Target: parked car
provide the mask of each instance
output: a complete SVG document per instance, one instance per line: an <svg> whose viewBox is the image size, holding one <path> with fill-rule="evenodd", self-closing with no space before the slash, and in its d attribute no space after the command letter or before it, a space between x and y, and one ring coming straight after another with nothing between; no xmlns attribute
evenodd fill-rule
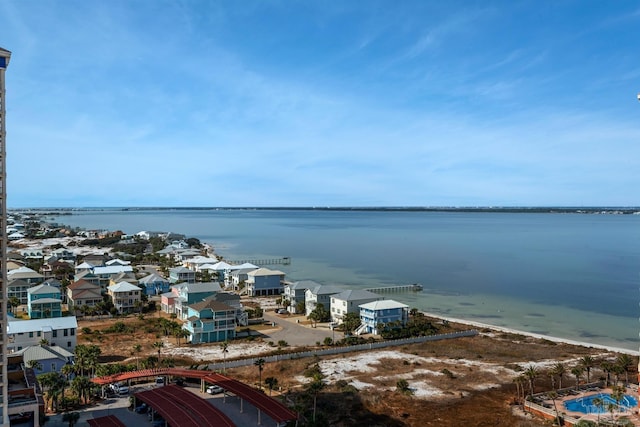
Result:
<svg viewBox="0 0 640 427"><path fill-rule="evenodd" d="M119 384L112 384L110 387L113 392L119 395L127 395L129 392L129 388L126 384L122 384L118 383Z"/></svg>
<svg viewBox="0 0 640 427"><path fill-rule="evenodd" d="M157 378L156 376L155 383L158 385L165 385L165 377L159 376Z"/></svg>
<svg viewBox="0 0 640 427"><path fill-rule="evenodd" d="M146 403L142 403L141 405L135 408L135 412L141 414L143 414L147 412L148 410L148 406Z"/></svg>
<svg viewBox="0 0 640 427"><path fill-rule="evenodd" d="M210 385L206 390L207 393L210 394L218 394L223 392L224 390L223 388L217 385Z"/></svg>
<svg viewBox="0 0 640 427"><path fill-rule="evenodd" d="M284 308L280 308L275 310L275 312L278 314L287 314L287 310Z"/></svg>

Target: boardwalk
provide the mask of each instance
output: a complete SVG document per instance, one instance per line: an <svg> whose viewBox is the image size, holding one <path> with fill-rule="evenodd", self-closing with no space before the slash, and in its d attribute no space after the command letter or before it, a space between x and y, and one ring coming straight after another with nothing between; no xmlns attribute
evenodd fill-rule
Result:
<svg viewBox="0 0 640 427"><path fill-rule="evenodd" d="M365 290L375 293L385 293L408 292L417 292L422 291L423 288L422 285L415 283L417 284L403 285L398 285L383 287L369 288Z"/></svg>

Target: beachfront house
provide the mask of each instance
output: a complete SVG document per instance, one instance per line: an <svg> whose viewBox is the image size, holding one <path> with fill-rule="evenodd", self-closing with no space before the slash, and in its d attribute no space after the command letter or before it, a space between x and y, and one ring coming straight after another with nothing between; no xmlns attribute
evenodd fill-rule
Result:
<svg viewBox="0 0 640 427"><path fill-rule="evenodd" d="M236 309L226 304L210 299L187 306L185 311L187 320L183 327L188 333L188 339L191 344L205 343L225 341L235 338L236 318Z"/></svg>
<svg viewBox="0 0 640 427"><path fill-rule="evenodd" d="M285 283L283 289L283 299L284 305L288 312L295 314L304 313L305 311L302 306L305 302L305 298L306 290L320 286L320 284L311 280L305 280L301 281L297 281L292 283Z"/></svg>
<svg viewBox="0 0 640 427"><path fill-rule="evenodd" d="M172 283L184 283L182 282L191 283L195 283L196 281L195 271L189 269L183 266L170 269L169 280Z"/></svg>
<svg viewBox="0 0 640 427"><path fill-rule="evenodd" d="M393 300L379 300L359 305L360 313L361 325L355 332L356 335L367 333L377 335L382 332L380 328L400 328L406 326L409 314L409 306Z"/></svg>
<svg viewBox="0 0 640 427"><path fill-rule="evenodd" d="M97 306L103 299L100 286L85 280L79 280L70 284L66 289L67 297L67 301L69 306L69 310L74 312L77 316L78 312L84 314L89 314L91 308Z"/></svg>
<svg viewBox="0 0 640 427"><path fill-rule="evenodd" d="M278 270L272 270L265 268L260 268L249 272L245 283L246 287L246 292L248 296L261 296L280 295L283 291L283 284L285 273Z"/></svg>
<svg viewBox="0 0 640 427"><path fill-rule="evenodd" d="M9 352L13 352L18 351L29 346L39 345L44 338L51 346L57 345L64 348L73 353L77 343L76 334L78 326L76 316L68 316L63 317L41 319L23 320L9 320L7 330L8 342L7 347Z"/></svg>
<svg viewBox="0 0 640 427"><path fill-rule="evenodd" d="M332 322L342 323L344 316L348 313L360 314L360 310L359 306L373 301L384 300L382 296L366 290L347 290L331 296L331 310L330 308Z"/></svg>
<svg viewBox="0 0 640 427"><path fill-rule="evenodd" d="M305 315L308 316L319 304L323 305L325 310L330 311L331 301L331 296L342 292L342 289L329 285L321 285L319 284L311 288L305 290Z"/></svg>
<svg viewBox="0 0 640 427"><path fill-rule="evenodd" d="M42 284L29 288L27 291L27 309L30 319L36 319L58 317L62 317L62 307L61 292L59 288L46 284Z"/></svg>
<svg viewBox="0 0 640 427"><path fill-rule="evenodd" d="M204 264L200 266L200 272L208 272L211 276L213 278L219 281L223 281L225 276L225 272L231 270L232 266L224 261L219 261L212 264Z"/></svg>
<svg viewBox="0 0 640 427"><path fill-rule="evenodd" d="M196 256L191 258L186 259L183 263L184 266L196 272L201 272L201 266L208 264L210 265L214 264L219 261L215 258L206 257L201 255Z"/></svg>
<svg viewBox="0 0 640 427"><path fill-rule="evenodd" d="M138 280L138 285L143 289L146 295L150 296L155 295L160 295L169 292L170 286L170 281L166 279L160 275L156 273L152 273Z"/></svg>
<svg viewBox="0 0 640 427"><path fill-rule="evenodd" d="M119 313L129 313L138 307L141 302L141 289L137 286L127 282L121 282L114 285L110 285L107 289L107 293L111 298L114 306Z"/></svg>

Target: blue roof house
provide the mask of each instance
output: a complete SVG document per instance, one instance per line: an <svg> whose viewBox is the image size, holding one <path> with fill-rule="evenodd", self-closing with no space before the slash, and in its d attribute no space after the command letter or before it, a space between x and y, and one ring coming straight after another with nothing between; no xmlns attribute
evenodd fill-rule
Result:
<svg viewBox="0 0 640 427"><path fill-rule="evenodd" d="M192 344L216 342L226 341L235 337L236 317L236 309L226 304L209 298L208 300L193 304L187 307L187 322L182 326L189 334L188 339Z"/></svg>

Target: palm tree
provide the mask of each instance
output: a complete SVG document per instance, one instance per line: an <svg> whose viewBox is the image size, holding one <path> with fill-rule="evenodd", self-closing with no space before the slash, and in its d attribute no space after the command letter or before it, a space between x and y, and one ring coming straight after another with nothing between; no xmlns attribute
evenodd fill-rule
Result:
<svg viewBox="0 0 640 427"><path fill-rule="evenodd" d="M576 390L577 390L579 385L580 379L584 371L583 367L579 365L571 369L571 373L575 376L576 380Z"/></svg>
<svg viewBox="0 0 640 427"><path fill-rule="evenodd" d="M526 379L523 375L519 375L513 379L513 381L516 385L516 391L517 393L516 402L521 403L523 403L524 399L525 392L524 389L524 384L526 380ZM521 399L521 395L522 393L522 397Z"/></svg>
<svg viewBox="0 0 640 427"><path fill-rule="evenodd" d="M552 369L555 375L557 375L559 380L559 389L562 389L562 381L563 377L566 372L566 368L564 364L560 362L559 362L554 365Z"/></svg>
<svg viewBox="0 0 640 427"><path fill-rule="evenodd" d="M326 386L322 379L321 375L314 375L313 381L308 384L307 391L313 395L313 417L312 419L315 424L316 419L317 397L321 390Z"/></svg>
<svg viewBox="0 0 640 427"><path fill-rule="evenodd" d="M604 401L601 397L597 397L592 400L593 405L597 408L597 422L598 426L600 423L599 418L600 420L600 414L602 411L604 407Z"/></svg>
<svg viewBox="0 0 640 427"><path fill-rule="evenodd" d="M41 362L35 359L32 359L27 363L28 367L34 370L35 371L41 371L43 368L43 366Z"/></svg>
<svg viewBox="0 0 640 427"><path fill-rule="evenodd" d="M272 391L278 384L278 382L277 378L273 377L268 377L265 379L265 383L268 387L270 392L269 394L271 397Z"/></svg>
<svg viewBox="0 0 640 427"><path fill-rule="evenodd" d="M562 425L560 423L558 411L556 403L556 399L558 396L557 392L555 391L551 391L547 393L548 397L551 398L554 406L555 415L555 421L558 422L558 425Z"/></svg>
<svg viewBox="0 0 640 427"><path fill-rule="evenodd" d="M586 371L587 377L587 383L590 383L590 374L591 368L595 367L595 362L593 358L589 355L586 355L581 358L579 364L580 362L581 367Z"/></svg>
<svg viewBox="0 0 640 427"><path fill-rule="evenodd" d="M223 356L223 373L226 374L226 354L229 352L228 347L228 341L226 340L220 344L222 350Z"/></svg>
<svg viewBox="0 0 640 427"><path fill-rule="evenodd" d="M615 364L619 366L624 373L625 375L625 384L627 385L629 384L629 380L628 375L629 368L633 363L634 362L632 358L632 357L625 353L621 353L616 359L616 360Z"/></svg>
<svg viewBox="0 0 640 427"><path fill-rule="evenodd" d="M604 386L607 387L610 382L611 378L611 373L613 369L613 364L610 362L605 360L601 362L600 367L606 374L605 382Z"/></svg>
<svg viewBox="0 0 640 427"><path fill-rule="evenodd" d="M174 336L176 337L178 346L180 346L180 342L181 338L185 338L189 336L190 334L187 330L178 325L174 329Z"/></svg>
<svg viewBox="0 0 640 427"><path fill-rule="evenodd" d="M529 365L529 367L524 371L524 375L527 379L529 383L530 389L530 395L533 396L534 392L534 383L536 378L538 377L539 373L537 369L534 365Z"/></svg>
<svg viewBox="0 0 640 427"><path fill-rule="evenodd" d="M84 404L88 403L91 389L93 386L93 384L89 378L83 376L79 376L74 378L71 384L72 389L79 399L84 400Z"/></svg>
<svg viewBox="0 0 640 427"><path fill-rule="evenodd" d="M137 355L136 358L136 370L139 370L139 354L142 350L142 348L141 344L135 344L133 347L133 352Z"/></svg>
<svg viewBox="0 0 640 427"><path fill-rule="evenodd" d="M263 367L265 363L265 360L262 358L258 358L254 363L254 365L258 367L259 371L259 388L262 389L261 375L263 370Z"/></svg>
<svg viewBox="0 0 640 427"><path fill-rule="evenodd" d="M152 344L153 348L157 349L158 357L158 367L160 367L160 363L161 361L160 357L161 353L161 349L164 347L164 343L161 341L157 341Z"/></svg>
<svg viewBox="0 0 640 427"><path fill-rule="evenodd" d="M8 304L9 310L11 313L15 313L15 311L14 309L20 305L20 301L17 297L13 296L8 299Z"/></svg>

